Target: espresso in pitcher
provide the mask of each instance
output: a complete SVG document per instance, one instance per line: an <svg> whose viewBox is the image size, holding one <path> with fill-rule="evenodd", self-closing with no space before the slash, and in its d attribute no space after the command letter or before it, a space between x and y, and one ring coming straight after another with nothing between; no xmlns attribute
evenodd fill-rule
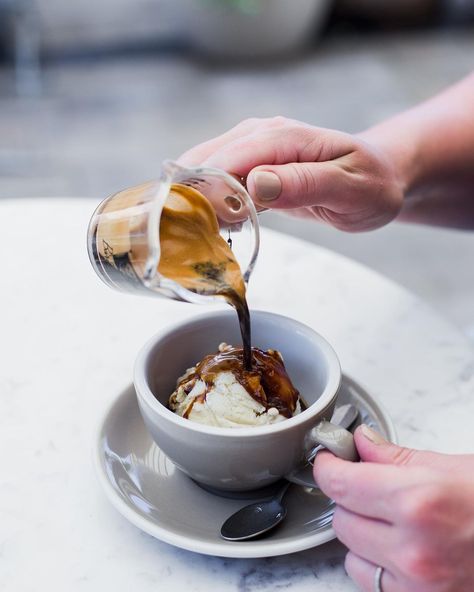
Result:
<svg viewBox="0 0 474 592"><path fill-rule="evenodd" d="M240 267L228 243L220 234L219 224L215 210L206 197L193 187L182 184L173 184L161 214L159 231L160 245L159 273L195 293L212 296L221 296L237 310L243 346L243 367L249 371L252 366L250 315L246 299L246 288ZM142 279L149 252L147 214L139 210L142 204L141 197L148 188L147 184L117 194L104 208L93 241L94 257L106 271L107 277L113 278L115 284L134 284L137 290L143 289ZM126 218L118 214L124 210L128 212Z"/></svg>

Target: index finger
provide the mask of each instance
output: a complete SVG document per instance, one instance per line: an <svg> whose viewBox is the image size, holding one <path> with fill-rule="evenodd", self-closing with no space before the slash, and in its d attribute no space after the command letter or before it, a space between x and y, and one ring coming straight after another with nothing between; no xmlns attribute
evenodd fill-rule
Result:
<svg viewBox="0 0 474 592"><path fill-rule="evenodd" d="M321 451L316 457L314 464L314 477L321 490L338 504L344 508L360 515L385 521L394 524L399 514L399 500L405 494L407 489L417 481L417 475L408 467L404 467L364 462L355 463L342 460L327 451Z"/></svg>
<svg viewBox="0 0 474 592"><path fill-rule="evenodd" d="M184 166L198 166L212 156L215 152L229 143L252 132L261 124L261 120L255 118L251 118L242 121L238 124L226 132L216 137L201 143L184 152L176 161Z"/></svg>

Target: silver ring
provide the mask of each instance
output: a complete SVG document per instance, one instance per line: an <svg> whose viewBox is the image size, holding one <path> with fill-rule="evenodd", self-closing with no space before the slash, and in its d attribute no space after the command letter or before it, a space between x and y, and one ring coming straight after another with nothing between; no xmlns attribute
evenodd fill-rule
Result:
<svg viewBox="0 0 474 592"><path fill-rule="evenodd" d="M382 567L377 567L374 577L374 592L383 592L382 585L382 578L384 570L384 568Z"/></svg>

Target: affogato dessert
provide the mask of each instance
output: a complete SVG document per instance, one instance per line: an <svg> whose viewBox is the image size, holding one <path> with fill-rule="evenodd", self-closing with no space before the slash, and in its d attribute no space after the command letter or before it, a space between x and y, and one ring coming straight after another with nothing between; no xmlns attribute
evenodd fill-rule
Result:
<svg viewBox="0 0 474 592"><path fill-rule="evenodd" d="M243 349L223 343L219 346L217 354L206 355L199 363L189 369L178 379L176 389L169 398L169 408L181 417L206 425L232 428L271 425L292 417L300 413L303 405L298 391L292 383L288 375L280 352L270 349L265 351L257 348L252 348L252 370L245 370L243 359Z"/></svg>

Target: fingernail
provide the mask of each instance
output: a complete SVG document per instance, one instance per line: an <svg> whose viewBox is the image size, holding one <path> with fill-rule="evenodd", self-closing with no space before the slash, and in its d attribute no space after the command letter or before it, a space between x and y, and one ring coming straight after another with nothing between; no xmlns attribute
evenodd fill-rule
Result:
<svg viewBox="0 0 474 592"><path fill-rule="evenodd" d="M378 445L382 444L386 444L387 442L379 433L375 431L365 424L360 425L360 430L364 437L374 444Z"/></svg>
<svg viewBox="0 0 474 592"><path fill-rule="evenodd" d="M276 199L280 195L282 187L279 177L274 173L266 171L259 171L253 174L257 199L264 201L270 201Z"/></svg>

